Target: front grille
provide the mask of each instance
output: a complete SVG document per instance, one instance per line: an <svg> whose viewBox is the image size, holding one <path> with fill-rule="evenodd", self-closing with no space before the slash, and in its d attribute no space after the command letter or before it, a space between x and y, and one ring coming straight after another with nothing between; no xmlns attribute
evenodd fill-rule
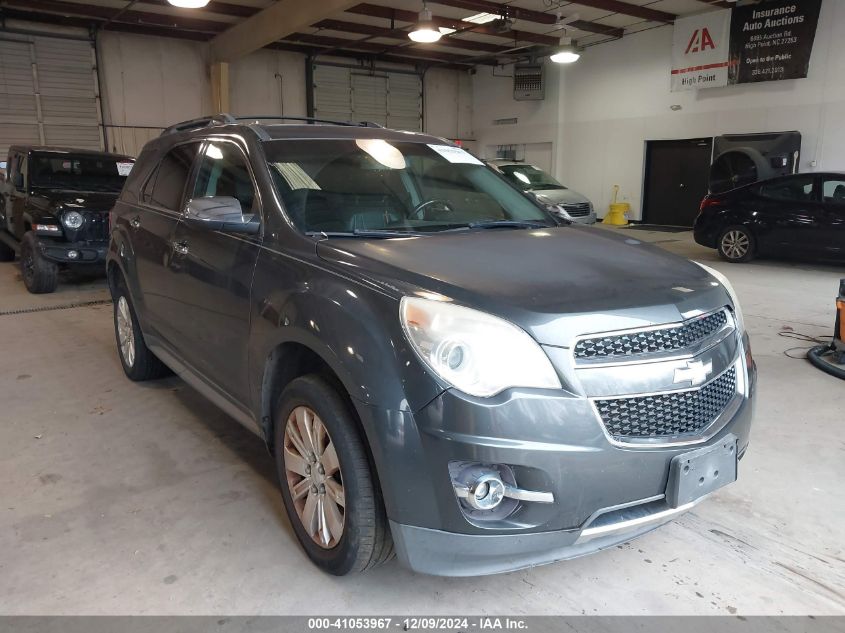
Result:
<svg viewBox="0 0 845 633"><path fill-rule="evenodd" d="M577 204L564 204L562 205L565 211L572 217L584 217L589 215L591 210L589 203L579 203Z"/></svg>
<svg viewBox="0 0 845 633"><path fill-rule="evenodd" d="M662 438L699 435L722 413L736 393L736 368L732 367L716 379L699 389L648 396L599 400L594 402L604 425L610 435L621 441L635 439Z"/></svg>
<svg viewBox="0 0 845 633"><path fill-rule="evenodd" d="M86 241L107 241L109 238L109 221L107 215L97 214L87 214L85 224L80 234L79 239Z"/></svg>
<svg viewBox="0 0 845 633"><path fill-rule="evenodd" d="M625 334L611 335L580 340L575 346L574 351L576 359L612 358L664 352L688 348L708 337L723 327L728 322L724 309L706 316L691 319L675 327L650 330Z"/></svg>

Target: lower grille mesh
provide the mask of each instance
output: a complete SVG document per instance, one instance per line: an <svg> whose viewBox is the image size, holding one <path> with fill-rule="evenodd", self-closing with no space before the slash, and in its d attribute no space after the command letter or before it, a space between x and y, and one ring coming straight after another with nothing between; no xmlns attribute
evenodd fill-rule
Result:
<svg viewBox="0 0 845 633"><path fill-rule="evenodd" d="M724 410L736 393L736 368L731 368L716 379L697 390L638 397L600 400L594 402L609 434L617 439L658 438L699 434L711 424Z"/></svg>

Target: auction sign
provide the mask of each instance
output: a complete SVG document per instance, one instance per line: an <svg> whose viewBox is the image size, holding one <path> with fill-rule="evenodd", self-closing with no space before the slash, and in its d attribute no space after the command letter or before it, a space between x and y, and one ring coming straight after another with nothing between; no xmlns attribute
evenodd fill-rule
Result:
<svg viewBox="0 0 845 633"><path fill-rule="evenodd" d="M673 40L671 91L723 86L733 84L803 78L807 75L822 0L766 0L761 2L679 19L675 22Z"/></svg>
<svg viewBox="0 0 845 633"><path fill-rule="evenodd" d="M802 78L807 76L812 49L822 0L777 0L733 8L731 21L730 56L733 63L729 75L729 83L745 83Z"/></svg>
<svg viewBox="0 0 845 633"><path fill-rule="evenodd" d="M672 69L672 91L676 91L727 85L730 47L729 40L731 17L731 9L726 9L678 19L674 23Z"/></svg>

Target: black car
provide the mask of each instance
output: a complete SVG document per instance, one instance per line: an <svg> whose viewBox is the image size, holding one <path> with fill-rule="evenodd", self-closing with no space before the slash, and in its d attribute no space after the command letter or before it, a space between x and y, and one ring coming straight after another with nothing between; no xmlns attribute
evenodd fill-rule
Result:
<svg viewBox="0 0 845 633"><path fill-rule="evenodd" d="M14 261L16 249L20 251L22 278L28 290L33 293L49 293L57 289L59 269L70 267L103 270L109 231L108 214L115 202L134 163L134 158L118 154L69 148L18 145L10 147L0 209L0 261Z"/></svg>
<svg viewBox="0 0 845 633"><path fill-rule="evenodd" d="M722 193L709 195L704 198L694 228L695 241L704 246L717 249L723 259L733 262L746 262L758 255L789 256L811 259L845 259L845 173L809 173L785 176L758 182Z"/></svg>
<svg viewBox="0 0 845 633"><path fill-rule="evenodd" d="M690 509L707 494L734 481L750 435L755 372L736 295L720 273L619 234L563 222L468 152L438 137L365 125L279 125L221 116L178 125L145 146L114 209L108 266L118 353L126 376L140 382L172 370L263 439L275 458L284 502L296 536L314 563L335 575L364 570L393 557L419 572L448 575L488 574L579 556L631 539Z"/></svg>

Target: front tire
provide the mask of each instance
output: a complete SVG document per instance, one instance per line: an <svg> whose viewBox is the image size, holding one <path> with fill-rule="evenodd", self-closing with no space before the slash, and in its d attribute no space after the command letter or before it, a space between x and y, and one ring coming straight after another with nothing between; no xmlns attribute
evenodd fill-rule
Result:
<svg viewBox="0 0 845 633"><path fill-rule="evenodd" d="M285 506L296 536L312 562L324 571L338 576L365 571L392 558L394 550L381 495L354 419L348 405L335 388L319 375L307 375L292 381L282 393L276 410L274 444L274 453Z"/></svg>
<svg viewBox="0 0 845 633"><path fill-rule="evenodd" d="M752 233L746 227L740 226L731 226L722 231L718 239L717 248L719 254L724 260L735 263L742 263L747 262L753 259L756 253L756 241Z"/></svg>
<svg viewBox="0 0 845 633"><path fill-rule="evenodd" d="M56 289L58 284L58 268L56 264L48 260L42 255L38 241L34 233L26 232L21 242L21 271L24 284L29 292L35 294L53 293Z"/></svg>
<svg viewBox="0 0 845 633"><path fill-rule="evenodd" d="M147 348L130 298L123 284L119 283L116 288L113 298L115 335L121 364L126 375L130 380L138 382L160 378L171 374L170 370Z"/></svg>

